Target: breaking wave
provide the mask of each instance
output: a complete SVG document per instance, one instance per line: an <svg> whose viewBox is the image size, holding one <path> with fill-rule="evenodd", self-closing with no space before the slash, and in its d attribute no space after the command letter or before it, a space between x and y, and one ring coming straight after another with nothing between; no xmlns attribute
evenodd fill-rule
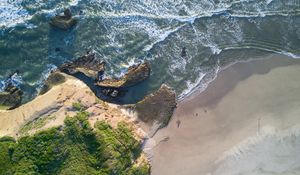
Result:
<svg viewBox="0 0 300 175"><path fill-rule="evenodd" d="M22 0L1 0L0 3L0 30L4 28L4 29L13 27L20 24L26 24L24 25L28 28L32 28L34 26L28 22L35 14L39 14L43 13L47 15L53 15L58 12L65 8L78 5L79 0L71 0L66 3L62 1L62 2L57 1L49 2L41 0L35 0L31 2L30 1Z"/></svg>
<svg viewBox="0 0 300 175"><path fill-rule="evenodd" d="M56 66L52 64L49 64L45 67L47 67L46 70L43 71L41 76L40 80L37 81L37 87L38 85L37 90L37 92L39 92L41 88L42 88L44 83L51 74L53 72L57 70L57 66Z"/></svg>
<svg viewBox="0 0 300 175"><path fill-rule="evenodd" d="M5 59L15 58L15 62L22 60L35 61L26 51L32 49L29 43L48 41L39 47L49 48L47 53L41 51L39 55L49 59L37 69L43 69L46 64L61 64L60 60L67 60L83 54L82 50L94 49L108 65L107 76L121 77L125 73L129 65L147 60L152 63L153 71L150 90L157 89L162 82L174 87L179 95L179 99L182 99L196 90L201 91L216 77L219 68L231 63L259 56L258 52L283 54L296 58L300 57L299 43L300 33L300 1L290 0L206 0L202 1L194 0L126 0L122 1L100 0L73 0L67 1L55 0L51 1L37 0L30 1L24 0L1 0L0 5L0 32L2 36L16 33L16 37L20 33L24 33L24 38L12 38L11 41L4 40L4 46L0 45L0 49L6 49L6 46L14 45L17 39L19 45L26 46L18 56L8 56L0 54ZM66 8L70 8L73 13L80 21L76 29L66 34L57 33L45 30L45 25L51 16L61 12ZM44 32L39 38L46 37L40 40L34 40L33 32ZM29 81L34 84L40 84L42 80L35 77ZM13 27L20 24L28 28L21 31ZM56 47L60 47L62 51L54 54L51 50ZM186 57L181 57L183 47L187 52ZM5 62L3 67L10 68L11 64ZM0 70L1 75L8 73ZM35 47L41 44L31 44ZM23 70L30 71L29 67ZM83 15L77 15L80 11Z"/></svg>
<svg viewBox="0 0 300 175"><path fill-rule="evenodd" d="M26 9L25 9L21 6L22 0L11 1L9 0L1 0L0 3L0 27L11 27L19 23L22 23L27 20L31 18L31 17Z"/></svg>
<svg viewBox="0 0 300 175"><path fill-rule="evenodd" d="M23 84L23 80L21 76L15 73L16 74L14 74L8 79L4 80L0 80L0 92L3 92L4 91L6 86L8 82L13 84L14 86L19 87L20 87L21 84Z"/></svg>

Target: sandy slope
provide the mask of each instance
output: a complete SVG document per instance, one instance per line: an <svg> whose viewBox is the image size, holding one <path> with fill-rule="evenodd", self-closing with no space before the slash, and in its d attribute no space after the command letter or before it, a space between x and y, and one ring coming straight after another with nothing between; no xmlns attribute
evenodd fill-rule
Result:
<svg viewBox="0 0 300 175"><path fill-rule="evenodd" d="M73 98L72 101L74 102L74 96L79 88L80 89L87 90L87 88L78 80L71 78L61 85L52 88L49 92L43 95L38 97L32 101L23 105L16 109L9 111L0 111L0 136L9 135L14 136L18 133L19 128L28 122L42 116L55 115L59 118L62 116L64 116L65 108L69 108L72 106L71 97ZM63 119L55 122L62 123ZM77 97L77 100L83 97ZM69 103L67 107L66 103Z"/></svg>
<svg viewBox="0 0 300 175"><path fill-rule="evenodd" d="M150 146L155 146L152 150L154 156L152 162L152 175L159 175L248 175L252 174L259 175L288 175L300 173L300 116L300 61L275 56L271 60L255 61L237 64L221 72L215 81L211 83L205 92L194 96L180 103L168 127L158 132ZM180 126L177 127L177 120L180 120Z"/></svg>

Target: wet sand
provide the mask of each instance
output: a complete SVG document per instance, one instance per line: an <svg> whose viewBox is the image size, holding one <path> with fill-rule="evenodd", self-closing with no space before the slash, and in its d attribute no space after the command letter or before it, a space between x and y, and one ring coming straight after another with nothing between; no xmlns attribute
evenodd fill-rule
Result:
<svg viewBox="0 0 300 175"><path fill-rule="evenodd" d="M300 153L295 154L295 150L300 150L300 130L298 126L300 122L300 60L290 59L285 56L273 55L271 59L256 60L245 63L239 63L219 72L218 76L203 93L196 94L178 104L177 108L168 126L157 133L152 142L153 149L149 151L153 153L152 162L152 175L234 175L241 174L245 175L256 174L299 174Z"/></svg>

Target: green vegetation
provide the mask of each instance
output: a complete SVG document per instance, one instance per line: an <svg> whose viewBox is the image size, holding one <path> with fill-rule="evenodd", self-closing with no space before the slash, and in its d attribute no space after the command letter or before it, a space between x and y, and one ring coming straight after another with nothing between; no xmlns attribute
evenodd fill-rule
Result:
<svg viewBox="0 0 300 175"><path fill-rule="evenodd" d="M27 123L22 127L21 128L19 131L19 133L23 135L27 135L29 131L35 129L39 129L46 125L48 121L53 120L57 117L55 116L42 116L44 117L40 117L35 120L31 121Z"/></svg>
<svg viewBox="0 0 300 175"><path fill-rule="evenodd" d="M0 110L6 110L10 108L9 106L1 105L0 106Z"/></svg>
<svg viewBox="0 0 300 175"><path fill-rule="evenodd" d="M85 109L85 108L80 102L76 102L72 104L73 109L75 109L77 111L84 111Z"/></svg>
<svg viewBox="0 0 300 175"><path fill-rule="evenodd" d="M21 137L17 141L13 138L9 137L0 138L0 174L3 175L144 175L149 174L149 168L147 164L138 166L134 163L141 152L141 143L134 138L131 130L126 127L125 123L120 123L116 129L102 121L95 124L95 129L91 128L87 119L89 114L81 110L75 117L67 117L65 120L65 126L54 128L39 132L32 136Z"/></svg>

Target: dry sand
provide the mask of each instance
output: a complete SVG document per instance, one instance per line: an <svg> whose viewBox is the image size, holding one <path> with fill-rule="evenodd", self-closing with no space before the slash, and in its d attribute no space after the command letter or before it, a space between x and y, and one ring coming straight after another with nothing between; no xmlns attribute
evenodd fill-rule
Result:
<svg viewBox="0 0 300 175"><path fill-rule="evenodd" d="M256 175L285 175L300 174L300 88L300 60L289 59L283 56L273 55L271 59L257 60L246 63L238 63L220 72L218 76L203 93L198 94L180 102L168 126L157 133L153 140L149 141L146 147L154 147L149 152L153 152L152 163L152 175ZM180 124L178 128L178 120L180 120Z"/></svg>

